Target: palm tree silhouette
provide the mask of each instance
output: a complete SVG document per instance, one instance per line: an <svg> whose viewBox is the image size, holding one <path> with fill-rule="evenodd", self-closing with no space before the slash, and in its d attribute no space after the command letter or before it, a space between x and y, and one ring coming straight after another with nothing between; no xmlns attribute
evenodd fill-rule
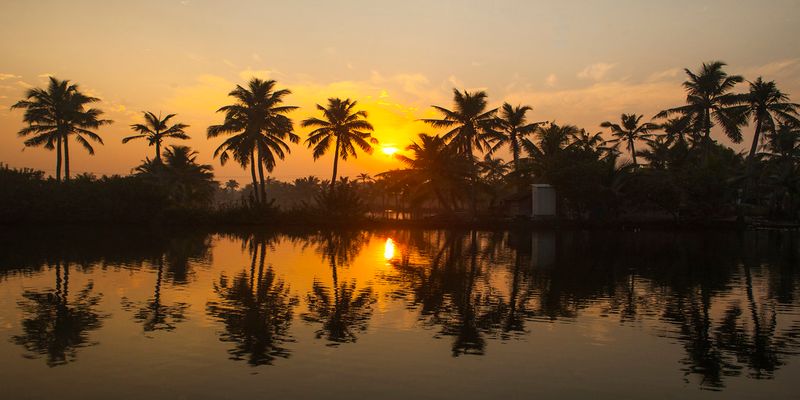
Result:
<svg viewBox="0 0 800 400"><path fill-rule="evenodd" d="M711 142L710 133L715 121L720 125L727 136L736 143L741 142L742 137L740 128L745 122L740 113L736 113L734 107L742 102L742 97L731 92L735 85L742 82L743 78L737 75L729 75L722 69L727 65L719 60L706 64L705 62L698 73L692 72L688 68L684 70L688 78L683 84L687 92L686 105L665 110L658 113L654 118L665 118L676 115L681 117L691 127L692 131L702 135L705 152L707 158L711 149Z"/></svg>
<svg viewBox="0 0 800 400"><path fill-rule="evenodd" d="M291 295L290 286L277 276L271 266L265 267L266 248L271 245L272 238L255 235L250 238L248 245L251 253L251 268L249 276L244 270L230 280L223 274L214 285L214 291L220 299L208 302L207 307L208 315L223 323L226 330L219 335L222 341L235 343L235 347L229 350L232 360L246 360L252 366L271 364L277 358L288 358L291 352L284 345L292 341L289 331L293 317L294 310L298 303L297 297ZM258 273L254 271L258 263Z"/></svg>
<svg viewBox="0 0 800 400"><path fill-rule="evenodd" d="M367 173L361 173L357 175L356 181L360 182L363 184L374 182L374 179Z"/></svg>
<svg viewBox="0 0 800 400"><path fill-rule="evenodd" d="M394 156L408 167L407 169L393 172L401 175L397 177L402 182L410 186L412 191L412 201L417 202L424 199L434 198L448 211L452 211L457 205L457 195L462 193L466 186L469 178L468 171L469 167L464 159L457 154L454 148L449 147L441 137L422 133L418 135L418 140L405 148L410 152L410 156L398 154Z"/></svg>
<svg viewBox="0 0 800 400"><path fill-rule="evenodd" d="M773 132L777 127L776 120L783 123L799 125L798 114L799 104L789 102L789 96L778 89L774 81L765 82L759 77L753 82L749 82L749 92L743 96L745 104L734 109L736 111L741 112L743 117L747 119L752 118L755 124L754 138L749 151L748 159L752 160L755 156L760 142L762 131Z"/></svg>
<svg viewBox="0 0 800 400"><path fill-rule="evenodd" d="M190 126L182 123L175 123L169 126L169 121L177 115L175 114L169 114L162 118L160 114L157 117L153 112L146 111L142 113L144 114L145 124L132 124L130 128L139 134L121 139L123 144L135 139L147 139L149 146L155 146L155 162L161 162L161 145L163 140L167 138L172 138L186 140L190 138L185 132L184 129Z"/></svg>
<svg viewBox="0 0 800 400"><path fill-rule="evenodd" d="M250 165L255 203L266 203L266 185L264 177L264 167L269 173L273 170L278 159L283 160L290 151L286 140L296 144L300 137L293 133L293 122L285 114L299 107L282 105L285 97L292 92L287 89L275 90L276 81L272 80L265 81L257 78L250 79L247 89L238 85L228 95L235 99L236 103L222 107L217 111L225 113L225 121L220 125L210 126L207 131L208 138L213 138L224 134L232 136L223 142L214 152L214 157L219 156L222 166L231 157L243 167ZM258 169L258 181L256 177L256 165Z"/></svg>
<svg viewBox="0 0 800 400"><path fill-rule="evenodd" d="M527 152L531 159L531 167L538 178L549 180L554 172L558 159L562 156L564 149L568 147L571 139L580 133L580 129L573 125L559 125L555 123L551 123L546 127L541 127L536 130L535 135L537 140L537 144L529 139L523 140L522 145L523 149Z"/></svg>
<svg viewBox="0 0 800 400"><path fill-rule="evenodd" d="M532 107L519 105L515 107L508 103L504 103L501 108L498 122L499 126L502 130L503 135L499 135L497 141L492 148L492 152L505 145L510 148L513 159L514 172L519 172L519 160L522 147L522 140L534 133L537 127L545 123L544 121L532 123L527 123L525 114L533 109Z"/></svg>
<svg viewBox="0 0 800 400"><path fill-rule="evenodd" d="M87 139L103 144L102 138L92 131L104 125L112 123L112 121L101 119L102 110L86 107L101 100L97 98L88 96L80 92L77 84L70 84L69 80L60 81L54 77L50 77L47 89L35 88L29 89L26 94L26 99L16 102L11 109L25 109L23 120L29 125L18 132L20 136L33 136L24 142L26 146L43 146L48 149L55 147L57 152L56 173L57 182L61 180L62 148L63 154L65 179L70 180L69 143L70 134L93 156L94 149Z"/></svg>
<svg viewBox="0 0 800 400"><path fill-rule="evenodd" d="M327 108L317 104L316 108L324 114L322 118L309 118L302 121L301 126L306 127L316 127L309 133L305 142L308 147L313 149L314 160L318 159L328 151L333 141L335 141L333 172L330 186L332 192L338 177L338 161L340 157L345 162L349 156L357 157L356 147L369 154L373 151L372 145L377 145L378 141L369 134L375 129L367 120L367 111L355 111L356 102L349 99L329 98Z"/></svg>
<svg viewBox="0 0 800 400"><path fill-rule="evenodd" d="M226 181L224 187L226 191L232 192L236 191L239 187L240 186L238 182L237 181L233 179L228 179L230 180Z"/></svg>
<svg viewBox="0 0 800 400"><path fill-rule="evenodd" d="M197 164L197 152L186 146L172 145L163 151L164 162L151 161L147 159L143 164L134 169L137 174L153 180L166 190L172 203L186 207L201 206L209 202L217 185L213 179L212 166L205 164Z"/></svg>
<svg viewBox="0 0 800 400"><path fill-rule="evenodd" d="M611 128L611 134L615 137L607 143L619 143L624 141L631 155L634 167L638 167L636 155L635 141L647 139L652 135L649 133L659 127L655 124L647 122L640 124L643 115L627 114L621 114L621 125L607 121L603 122L600 126L604 128Z"/></svg>
<svg viewBox="0 0 800 400"><path fill-rule="evenodd" d="M102 320L107 316L99 314L96 308L100 301L101 295L93 294L94 286L91 281L70 300L69 295L69 263L64 261L63 272L60 260L55 264L56 280L56 290L41 292L26 290L23 294L23 299L17 304L25 317L21 322L23 334L12 336L11 341L21 346L34 355L28 357L45 356L47 365L53 367L75 361L78 348L96 345L98 343L89 341L88 332L101 328Z"/></svg>
<svg viewBox="0 0 800 400"><path fill-rule="evenodd" d="M478 178L475 164L474 151L491 150L491 143L500 139L502 135L494 130L500 125L496 117L497 109L487 110L487 95L483 90L471 93L466 91L462 92L454 88L454 109L450 110L437 105L431 106L442 114L442 119L423 119L422 121L436 128L450 129L443 135L443 139L468 161L470 167L469 172L472 182L470 193L472 214L477 214L477 197L475 188Z"/></svg>

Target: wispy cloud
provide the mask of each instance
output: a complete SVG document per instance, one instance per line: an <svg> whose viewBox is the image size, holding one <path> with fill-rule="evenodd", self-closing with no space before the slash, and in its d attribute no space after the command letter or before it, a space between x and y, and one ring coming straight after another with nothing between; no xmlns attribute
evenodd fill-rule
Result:
<svg viewBox="0 0 800 400"><path fill-rule="evenodd" d="M583 79L591 79L597 81L603 79L612 68L616 66L616 64L607 63L603 62L597 62L599 63L592 64L588 66L578 73L576 77Z"/></svg>
<svg viewBox="0 0 800 400"><path fill-rule="evenodd" d="M22 77L13 74L7 73L0 73L0 81L6 80L9 79L18 79Z"/></svg>

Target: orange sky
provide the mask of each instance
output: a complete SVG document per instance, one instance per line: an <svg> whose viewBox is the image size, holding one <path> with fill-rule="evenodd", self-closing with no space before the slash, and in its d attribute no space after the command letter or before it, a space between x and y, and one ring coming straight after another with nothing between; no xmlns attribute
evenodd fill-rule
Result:
<svg viewBox="0 0 800 400"><path fill-rule="evenodd" d="M433 115L430 104L450 106L452 87L487 90L493 107L505 101L532 105L531 120L553 120L600 131L599 123L627 111L650 115L682 101L682 67L696 68L704 61L720 59L730 63L729 72L775 80L783 91L800 96L800 3L789 1L760 2L675 1L668 4L634 1L603 3L561 2L557 5L534 2L409 1L401 3L357 1L322 3L300 1L281 4L247 1L222 2L185 0L181 1L145 1L5 2L0 19L0 52L5 55L0 60L0 162L54 171L54 154L40 148L24 149L16 133L21 126L21 112L8 109L31 86L43 86L48 75L77 82L84 90L103 99L100 105L116 123L99 131L106 143L92 158L76 146L71 147L73 172L127 173L153 151L143 142L119 143L144 110L179 114L178 119L191 125L189 145L200 151L200 161L214 165L217 178L246 180L247 173L233 164L222 167L210 155L220 140L206 140L205 127L222 120L213 110L227 103L226 93L252 76L274 79L293 92L287 103L303 107L292 115L296 122L313 114L313 105L333 96L357 99L376 128L375 136L385 145L405 146L418 131L434 132L415 120ZM272 175L284 181L311 174L328 178L331 166L330 155L314 162L309 151L298 144L288 160L279 165ZM341 174L376 173L399 165L389 157L378 152L343 164Z"/></svg>

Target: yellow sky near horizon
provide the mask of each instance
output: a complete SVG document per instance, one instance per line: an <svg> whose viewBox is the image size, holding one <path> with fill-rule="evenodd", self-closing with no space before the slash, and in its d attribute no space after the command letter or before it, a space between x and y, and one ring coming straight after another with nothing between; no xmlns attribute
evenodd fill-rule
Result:
<svg viewBox="0 0 800 400"><path fill-rule="evenodd" d="M783 91L800 96L800 48L795 44L800 30L800 3L790 1L730 3L715 1L657 3L629 1L551 3L507 1L485 2L386 2L344 1L333 4L304 1L280 4L251 1L218 2L197 0L124 2L88 0L72 2L44 1L39 2L7 1L0 19L0 31L6 39L0 47L0 143L0 162L17 167L32 167L53 173L55 154L40 148L25 149L16 133L22 126L22 111L8 109L31 86L44 86L48 75L71 80L103 100L99 105L115 123L99 131L105 142L92 157L76 146L70 147L74 173L126 174L154 151L143 141L121 145L121 138L130 134L129 124L138 122L143 110L178 114L177 120L190 124L188 144L200 152L200 161L214 166L217 179L247 181L247 172L232 163L222 167L210 155L221 140L206 140L205 128L223 119L213 111L230 101L225 94L254 76L278 80L279 87L293 90L286 103L302 107L291 115L296 122L315 114L314 105L332 97L353 97L368 114L380 143L402 148L420 132L437 133L417 120L435 115L430 105L451 106L452 88L487 90L492 108L506 101L534 106L528 118L569 123L597 132L601 121L616 118L625 111L648 115L682 102L683 67L695 69L703 62L718 59L729 62L729 72L775 80ZM272 174L283 181L309 175L329 178L332 160L330 154L315 162L303 144L293 146L291 155ZM379 151L341 164L341 175L350 176L400 167L395 160ZM753 135L745 128L745 142Z"/></svg>

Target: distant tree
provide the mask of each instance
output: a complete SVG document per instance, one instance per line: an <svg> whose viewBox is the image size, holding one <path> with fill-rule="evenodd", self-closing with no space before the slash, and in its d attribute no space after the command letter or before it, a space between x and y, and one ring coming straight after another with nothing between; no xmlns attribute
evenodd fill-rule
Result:
<svg viewBox="0 0 800 400"><path fill-rule="evenodd" d="M240 185L236 180L232 179L229 179L225 184L225 190L232 192L236 191L239 187Z"/></svg>
<svg viewBox="0 0 800 400"><path fill-rule="evenodd" d="M369 154L373 151L372 145L379 143L370 135L374 128L367 120L367 111L355 111L357 102L349 99L329 98L327 108L317 104L317 109L323 113L323 118L314 117L306 119L300 124L304 127L310 127L317 128L310 132L305 142L308 147L313 149L313 156L315 160L324 155L328 150L333 142L335 142L333 173L329 187L332 192L338 177L338 159L346 161L349 156L357 157L356 147Z"/></svg>
<svg viewBox="0 0 800 400"><path fill-rule="evenodd" d="M122 139L123 144L135 139L147 139L149 146L155 146L155 162L161 162L161 145L163 140L167 138L172 138L185 140L190 138L183 130L190 126L182 123L176 123L169 125L170 120L177 114L169 114L162 118L160 113L157 117L153 112L145 111L143 114L145 120L145 124L132 124L130 128L139 134L131 136Z"/></svg>
<svg viewBox="0 0 800 400"><path fill-rule="evenodd" d="M366 183L374 182L374 179L367 173L361 173L357 176L356 180L360 182L365 184Z"/></svg>
<svg viewBox="0 0 800 400"><path fill-rule="evenodd" d="M265 81L257 78L251 78L247 88L238 85L229 95L237 101L233 104L221 107L218 111L225 114L225 121L220 125L209 126L207 133L210 139L224 134L232 136L223 142L214 152L214 157L219 156L222 166L231 157L243 167L250 166L256 203L266 203L266 184L264 176L264 167L269 173L274 169L277 159L283 160L290 150L286 140L296 144L300 137L293 133L293 122L285 114L299 107L282 105L284 98L292 92L286 89L275 90L276 81L272 80ZM256 165L258 169L258 180L256 176Z"/></svg>
<svg viewBox="0 0 800 400"><path fill-rule="evenodd" d="M62 81L50 76L47 89L35 88L29 89L26 94L26 99L16 102L11 109L25 109L23 120L29 125L18 132L21 137L32 136L24 142L27 147L43 146L48 149L57 148L56 179L61 181L62 150L63 154L65 179L70 180L69 145L70 134L93 156L94 149L87 139L103 144L102 138L92 131L113 121L101 119L102 111L95 108L86 108L100 99L88 96L80 92L77 84L70 84L69 80Z"/></svg>
<svg viewBox="0 0 800 400"><path fill-rule="evenodd" d="M141 165L135 169L137 174L152 180L167 192L173 205L184 207L198 207L207 204L211 199L217 184L213 179L212 166L196 163L197 152L186 146L171 145L163 153L164 162L156 162L148 159Z"/></svg>
<svg viewBox="0 0 800 400"><path fill-rule="evenodd" d="M600 126L604 128L610 128L611 134L615 137L607 143L616 143L625 142L628 149L631 155L634 167L638 166L636 155L635 142L638 140L644 140L651 136L650 132L658 128L656 124L647 122L639 124L643 116L634 114L621 114L621 125L610 121L603 122Z"/></svg>
<svg viewBox="0 0 800 400"><path fill-rule="evenodd" d="M690 126L692 131L702 136L705 154L707 160L711 150L711 129L715 121L721 126L724 132L733 142L738 143L742 141L741 127L745 122L740 113L737 113L734 107L742 103L742 97L731 92L735 85L742 82L743 78L738 75L729 75L722 69L727 65L719 60L706 64L705 62L698 73L692 72L688 68L684 70L688 78L683 84L687 92L686 105L661 111L654 117L659 118L666 118L672 116L679 116Z"/></svg>
<svg viewBox="0 0 800 400"><path fill-rule="evenodd" d="M535 132L536 128L545 122L527 123L525 114L533 109L529 106L515 106L505 102L501 108L498 123L503 134L497 136L497 140L491 149L494 151L503 146L508 146L512 153L514 170L519 172L519 160L522 147L522 140Z"/></svg>

